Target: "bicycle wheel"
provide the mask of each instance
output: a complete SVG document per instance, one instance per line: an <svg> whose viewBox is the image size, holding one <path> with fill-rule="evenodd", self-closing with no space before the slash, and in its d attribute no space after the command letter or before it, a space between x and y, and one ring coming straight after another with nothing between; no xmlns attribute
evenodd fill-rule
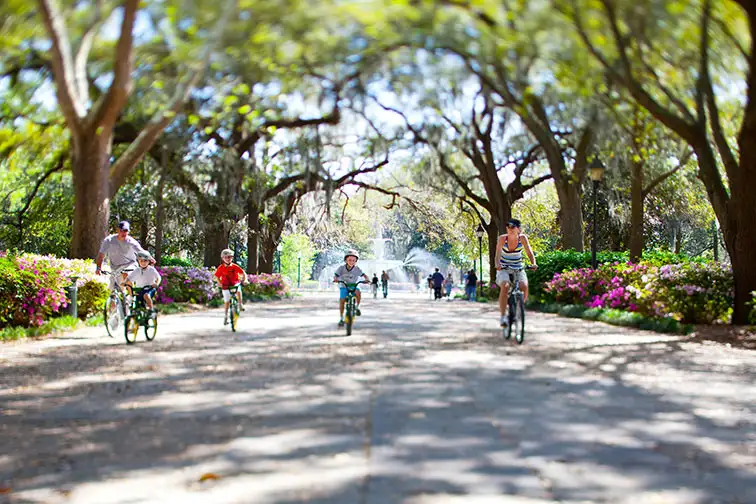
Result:
<svg viewBox="0 0 756 504"><path fill-rule="evenodd" d="M514 320L515 308L515 304L514 299L511 294L508 299L508 325L502 328L503 332L503 335L506 340L510 339L513 333L512 330Z"/></svg>
<svg viewBox="0 0 756 504"><path fill-rule="evenodd" d="M235 332L238 324L239 314L239 310L238 301L235 300L235 298L232 298L230 308L229 306L230 316L230 323L232 331Z"/></svg>
<svg viewBox="0 0 756 504"><path fill-rule="evenodd" d="M136 342L140 326L138 318L138 314L136 310L134 310L134 313L126 317L124 325L124 333L127 344L132 344Z"/></svg>
<svg viewBox="0 0 756 504"><path fill-rule="evenodd" d="M119 329L123 318L122 299L114 293L106 299L103 309L103 318L107 333L111 337L115 337L116 333Z"/></svg>
<svg viewBox="0 0 756 504"><path fill-rule="evenodd" d="M156 337L157 327L157 314L153 314L148 316L145 322L144 330L147 341L152 341Z"/></svg>
<svg viewBox="0 0 756 504"><path fill-rule="evenodd" d="M510 323L510 332L513 332L515 340L519 344L523 344L525 333L525 315L524 304L522 296L518 294L514 307L514 313Z"/></svg>
<svg viewBox="0 0 756 504"><path fill-rule="evenodd" d="M347 303L345 317L346 335L349 336L352 334L352 328L354 316L354 301L350 299Z"/></svg>

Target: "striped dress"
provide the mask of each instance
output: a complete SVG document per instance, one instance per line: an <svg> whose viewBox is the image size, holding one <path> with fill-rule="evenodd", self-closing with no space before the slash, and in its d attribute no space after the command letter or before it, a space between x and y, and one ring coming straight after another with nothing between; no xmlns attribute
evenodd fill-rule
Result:
<svg viewBox="0 0 756 504"><path fill-rule="evenodd" d="M515 270L523 270L523 259L522 254L523 250L523 246L518 236L517 244L516 248L512 251L509 250L506 239L502 248L500 259L501 268Z"/></svg>

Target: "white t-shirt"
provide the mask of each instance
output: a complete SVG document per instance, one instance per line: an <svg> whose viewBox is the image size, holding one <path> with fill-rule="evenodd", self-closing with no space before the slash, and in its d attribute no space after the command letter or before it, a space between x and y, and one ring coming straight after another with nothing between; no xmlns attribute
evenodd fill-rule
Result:
<svg viewBox="0 0 756 504"><path fill-rule="evenodd" d="M148 266L144 268L139 267L128 275L127 280L133 283L135 287L140 288L159 284L162 278L161 276L153 266Z"/></svg>

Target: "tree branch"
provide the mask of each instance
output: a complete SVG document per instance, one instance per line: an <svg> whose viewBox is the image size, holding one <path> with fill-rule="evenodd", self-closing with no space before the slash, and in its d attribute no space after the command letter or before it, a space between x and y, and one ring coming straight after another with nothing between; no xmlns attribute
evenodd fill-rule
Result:
<svg viewBox="0 0 756 504"><path fill-rule="evenodd" d="M46 180L54 173L59 171L63 168L68 155L63 151L59 151L52 160L52 166L38 179L27 198L26 202L23 208L17 211L18 226L20 229L23 217L30 207L37 193L44 182Z"/></svg>
<svg viewBox="0 0 756 504"><path fill-rule="evenodd" d="M94 106L88 126L93 132L102 126L108 129L112 127L126 102L131 91L133 58L133 29L139 2L139 0L123 0L123 16L119 38L114 56L114 66L113 79L106 94Z"/></svg>
<svg viewBox="0 0 756 504"><path fill-rule="evenodd" d="M102 24L102 0L97 0L95 4L95 10L93 18L90 24L84 32L80 45L75 57L74 73L78 94L81 101L86 105L89 101L89 81L86 66L88 58L90 52L96 35Z"/></svg>
<svg viewBox="0 0 756 504"><path fill-rule="evenodd" d="M150 148L167 125L171 123L188 98L191 91L197 84L202 77L209 63L210 57L220 40L231 15L235 12L236 0L228 0L212 37L207 46L198 68L194 69L188 79L178 86L167 108L155 114L139 134L135 141L131 143L111 167L111 196L116 193L141 158Z"/></svg>
<svg viewBox="0 0 756 504"><path fill-rule="evenodd" d="M641 194L641 198L644 199L651 193L661 184L668 178L670 177L682 168L688 161L691 157L693 152L692 150L686 150L685 154L681 157L677 166L671 170L661 175L652 181L646 188L642 190Z"/></svg>
<svg viewBox="0 0 756 504"><path fill-rule="evenodd" d="M81 101L76 90L75 70L71 52L71 47L64 19L60 10L57 0L38 0L44 24L51 39L52 47L52 57L51 61L56 88L56 94L60 108L74 137L81 135L82 126L81 121L86 115L86 106Z"/></svg>

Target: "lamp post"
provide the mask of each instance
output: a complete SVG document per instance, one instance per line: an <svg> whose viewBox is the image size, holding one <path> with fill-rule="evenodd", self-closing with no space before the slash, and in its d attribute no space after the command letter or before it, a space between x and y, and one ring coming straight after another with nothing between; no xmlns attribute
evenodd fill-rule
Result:
<svg viewBox="0 0 756 504"><path fill-rule="evenodd" d="M298 268L297 283L297 287L300 288L301 286L301 252L298 252Z"/></svg>
<svg viewBox="0 0 756 504"><path fill-rule="evenodd" d="M481 223L479 223L477 229L476 227L475 233L478 238L479 242L479 266L480 270L479 281L483 282L482 263L482 238L485 232L485 231Z"/></svg>
<svg viewBox="0 0 756 504"><path fill-rule="evenodd" d="M276 248L277 256L277 274L281 274L282 270L282 266L281 262L282 256L282 252L283 246L281 242L279 242Z"/></svg>
<svg viewBox="0 0 756 504"><path fill-rule="evenodd" d="M596 155L591 163L589 167L590 171L590 177L593 182L593 201L592 230L592 240L591 244L592 254L592 269L597 269L597 228L596 224L597 206L597 193L599 184L603 178L605 170L605 167L597 155Z"/></svg>

